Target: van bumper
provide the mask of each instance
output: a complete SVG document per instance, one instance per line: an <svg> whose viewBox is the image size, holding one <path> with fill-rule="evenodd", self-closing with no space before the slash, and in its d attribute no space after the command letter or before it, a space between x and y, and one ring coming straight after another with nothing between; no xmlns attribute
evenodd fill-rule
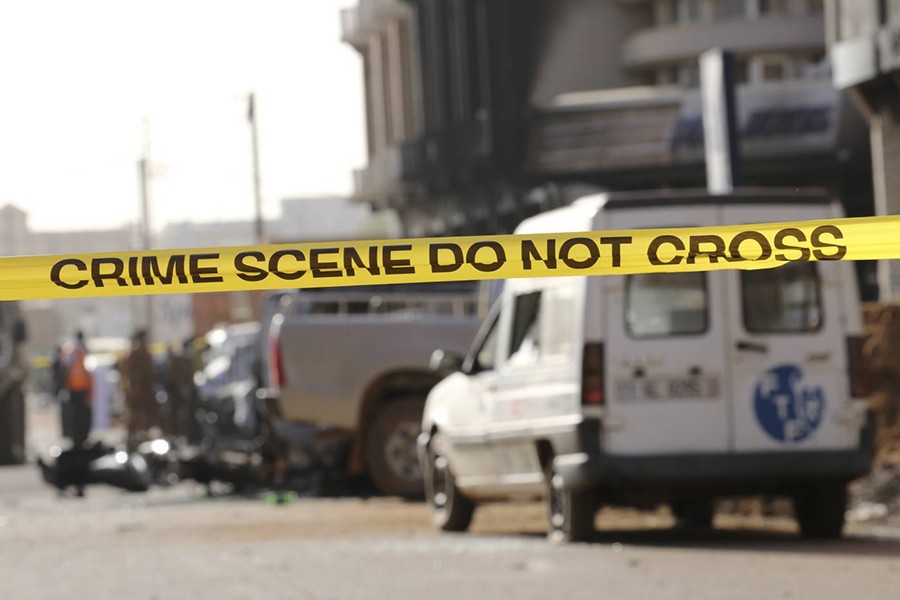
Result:
<svg viewBox="0 0 900 600"><path fill-rule="evenodd" d="M870 451L860 449L840 451L770 452L731 454L702 454L617 456L595 453L581 453L556 456L553 462L554 471L562 476L568 488L578 491L599 487L626 488L665 487L706 487L760 492L781 487L819 481L849 481L868 473L873 457Z"/></svg>

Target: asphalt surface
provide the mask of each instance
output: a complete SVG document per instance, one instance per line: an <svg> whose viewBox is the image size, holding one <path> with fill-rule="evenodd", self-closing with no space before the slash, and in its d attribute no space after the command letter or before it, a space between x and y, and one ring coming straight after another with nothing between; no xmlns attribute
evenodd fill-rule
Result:
<svg viewBox="0 0 900 600"><path fill-rule="evenodd" d="M542 507L537 504L499 505L480 509L470 534L442 535L432 530L425 505L388 498L301 499L284 505L268 505L264 498L207 497L203 487L185 483L144 494L131 494L108 488L90 488L86 498L60 498L40 481L35 465L0 468L0 599L57 598L125 599L162 598L500 598L729 599L733 598L892 599L900 598L900 531L852 525L846 540L823 543L798 540L791 521L717 516L717 531L699 536L671 530L672 520L665 511L650 514L619 510L603 510L597 519L601 531L591 543L559 546L545 541Z"/></svg>

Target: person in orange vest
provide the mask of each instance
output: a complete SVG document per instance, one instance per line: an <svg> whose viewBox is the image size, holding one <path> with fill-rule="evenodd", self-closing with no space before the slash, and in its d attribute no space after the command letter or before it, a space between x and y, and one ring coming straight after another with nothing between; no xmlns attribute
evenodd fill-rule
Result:
<svg viewBox="0 0 900 600"><path fill-rule="evenodd" d="M77 331L75 335L75 341L69 348L65 358L66 375L65 382L65 396L66 408L63 412L68 415L69 421L68 434L72 441L74 447L80 447L86 442L90 432L92 413L92 382L91 375L86 366L87 349L82 331Z"/></svg>

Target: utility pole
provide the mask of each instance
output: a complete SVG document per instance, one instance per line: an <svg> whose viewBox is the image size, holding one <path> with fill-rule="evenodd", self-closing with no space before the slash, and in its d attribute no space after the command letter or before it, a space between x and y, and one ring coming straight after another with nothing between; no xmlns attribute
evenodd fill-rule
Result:
<svg viewBox="0 0 900 600"><path fill-rule="evenodd" d="M149 181L151 168L150 163L150 139L148 122L145 120L143 124L144 131L143 136L143 152L141 157L138 161L138 166L140 201L140 242L142 250L149 251L152 247L150 212ZM153 341L153 296L148 294L145 298L144 306L145 310L144 324L147 331L148 339Z"/></svg>
<svg viewBox="0 0 900 600"><path fill-rule="evenodd" d="M247 114L251 129L252 156L253 166L253 179L255 211L255 234L256 242L260 244L264 242L264 234L260 177L257 122L255 93L251 92L248 96L248 112Z"/></svg>

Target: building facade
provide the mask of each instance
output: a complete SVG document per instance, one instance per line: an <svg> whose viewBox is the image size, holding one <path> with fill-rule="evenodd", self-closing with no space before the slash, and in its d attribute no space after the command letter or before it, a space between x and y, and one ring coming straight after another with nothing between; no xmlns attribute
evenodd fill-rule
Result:
<svg viewBox="0 0 900 600"><path fill-rule="evenodd" d="M343 39L359 51L364 65L369 163L355 173L355 199L375 206L396 208L408 236L510 232L524 217L569 201L586 190L705 186L698 56L714 46L732 50L737 57L738 105L746 185L826 186L844 200L849 214L872 214L872 191L868 175L870 157L863 120L847 97L832 86L826 51L824 4L821 0L364 0L342 13Z"/></svg>
<svg viewBox="0 0 900 600"><path fill-rule="evenodd" d="M880 214L900 214L900 3L896 0L829 0L827 7L828 22L827 29L834 69L834 83L836 87L850 91L868 120L872 155L872 167L876 212ZM900 261L884 261L879 270L879 282L885 298L900 298Z"/></svg>

